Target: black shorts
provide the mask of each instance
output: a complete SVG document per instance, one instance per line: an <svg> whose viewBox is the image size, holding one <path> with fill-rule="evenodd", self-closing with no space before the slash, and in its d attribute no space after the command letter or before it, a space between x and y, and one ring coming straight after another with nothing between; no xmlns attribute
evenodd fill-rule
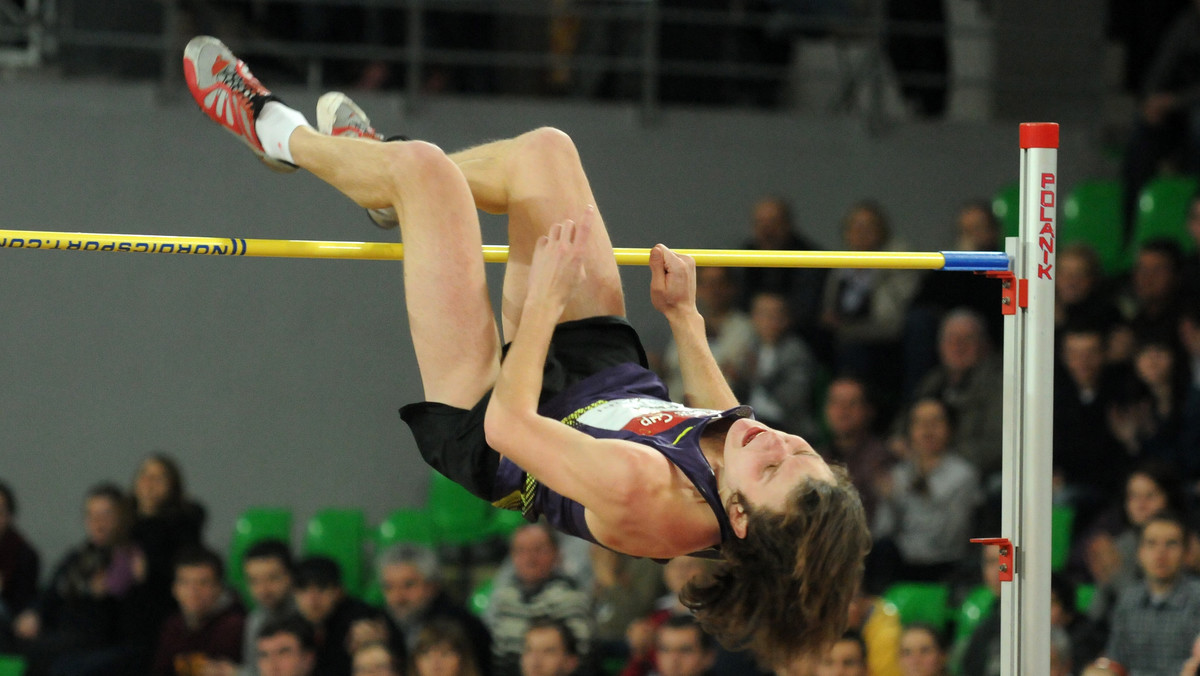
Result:
<svg viewBox="0 0 1200 676"><path fill-rule="evenodd" d="M494 481L500 459L499 454L487 445L484 430L484 418L491 395L490 389L473 408L462 409L435 402L424 402L407 405L400 409L400 415L411 429L422 457L434 469L489 503L498 497L493 495ZM540 402L545 402L566 388L604 369L624 363L635 363L647 367L646 355L638 334L623 317L602 316L561 323L555 328L544 368Z"/></svg>

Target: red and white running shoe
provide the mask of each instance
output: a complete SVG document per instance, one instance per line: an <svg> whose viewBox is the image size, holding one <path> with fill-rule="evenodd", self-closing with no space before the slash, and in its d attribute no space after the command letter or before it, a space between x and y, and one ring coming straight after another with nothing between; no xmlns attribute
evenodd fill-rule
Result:
<svg viewBox="0 0 1200 676"><path fill-rule="evenodd" d="M327 92L318 99L316 112L318 132L326 135L348 137L384 141L385 137L371 126L370 120L362 109L346 95L340 92ZM366 210L373 223L381 228L392 229L400 226L394 207Z"/></svg>
<svg viewBox="0 0 1200 676"><path fill-rule="evenodd" d="M194 99L208 117L239 138L271 169L283 173L296 171L297 167L293 164L266 156L255 127L257 117L265 103L278 99L255 78L246 64L235 56L220 40L209 36L197 36L189 42L184 51L183 63L185 78Z"/></svg>

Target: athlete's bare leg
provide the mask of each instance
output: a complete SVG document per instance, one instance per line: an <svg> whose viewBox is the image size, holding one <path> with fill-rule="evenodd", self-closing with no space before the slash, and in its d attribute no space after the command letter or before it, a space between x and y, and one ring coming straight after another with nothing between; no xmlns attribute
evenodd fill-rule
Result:
<svg viewBox="0 0 1200 676"><path fill-rule="evenodd" d="M474 406L495 381L499 368L499 339L486 285L479 220L467 181L456 165L438 147L422 142L377 143L358 139L324 136L308 128L299 128L290 136L290 148L294 161L368 209L394 205L399 217L404 248L403 270L408 320L426 399L465 409Z"/></svg>
<svg viewBox="0 0 1200 676"><path fill-rule="evenodd" d="M573 143L564 132L549 128L541 128L511 139L485 144L450 155L466 178L477 207L491 213L507 213L508 220L509 257L505 275L502 311L505 338L511 339L517 327L526 292L529 266L537 240L555 223L570 219L578 221L595 199ZM562 321L605 315L623 316L625 311L621 282L610 239L598 210L593 216L592 239L585 263L587 279L568 305Z"/></svg>

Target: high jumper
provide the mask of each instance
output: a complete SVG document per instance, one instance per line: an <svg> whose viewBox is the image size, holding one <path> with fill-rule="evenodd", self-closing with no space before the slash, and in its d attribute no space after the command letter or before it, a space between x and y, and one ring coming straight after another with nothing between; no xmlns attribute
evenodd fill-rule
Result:
<svg viewBox="0 0 1200 676"><path fill-rule="evenodd" d="M487 501L627 555L663 558L715 551L722 559L712 582L690 582L680 598L725 646L750 648L765 665L777 666L819 652L842 633L870 542L861 503L843 468L828 466L805 440L756 422L750 409L737 403L707 347L703 319L695 306L695 262L659 244L651 251L651 301L668 321L679 350L687 405L670 402L665 385L648 368L638 335L626 320L623 290L608 233L573 142L561 131L545 128L449 154L424 141L384 142L358 107L341 93L326 94L317 108L322 134L264 87L241 60L216 38L196 37L184 50L184 72L193 97L209 117L244 141L262 161L278 171L306 169L370 211L377 222L398 221L404 247L405 302L425 400L401 409L426 463ZM507 215L509 250L503 285L500 335L488 296L478 210Z"/></svg>

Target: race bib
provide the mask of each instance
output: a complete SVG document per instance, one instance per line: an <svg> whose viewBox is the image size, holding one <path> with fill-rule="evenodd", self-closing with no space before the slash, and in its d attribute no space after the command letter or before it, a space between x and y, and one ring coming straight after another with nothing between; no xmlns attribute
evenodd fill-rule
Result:
<svg viewBox="0 0 1200 676"><path fill-rule="evenodd" d="M579 423L595 428L613 431L622 430L645 436L652 436L689 421L707 419L720 414L720 411L690 408L673 402L650 398L630 398L597 402L569 417Z"/></svg>

